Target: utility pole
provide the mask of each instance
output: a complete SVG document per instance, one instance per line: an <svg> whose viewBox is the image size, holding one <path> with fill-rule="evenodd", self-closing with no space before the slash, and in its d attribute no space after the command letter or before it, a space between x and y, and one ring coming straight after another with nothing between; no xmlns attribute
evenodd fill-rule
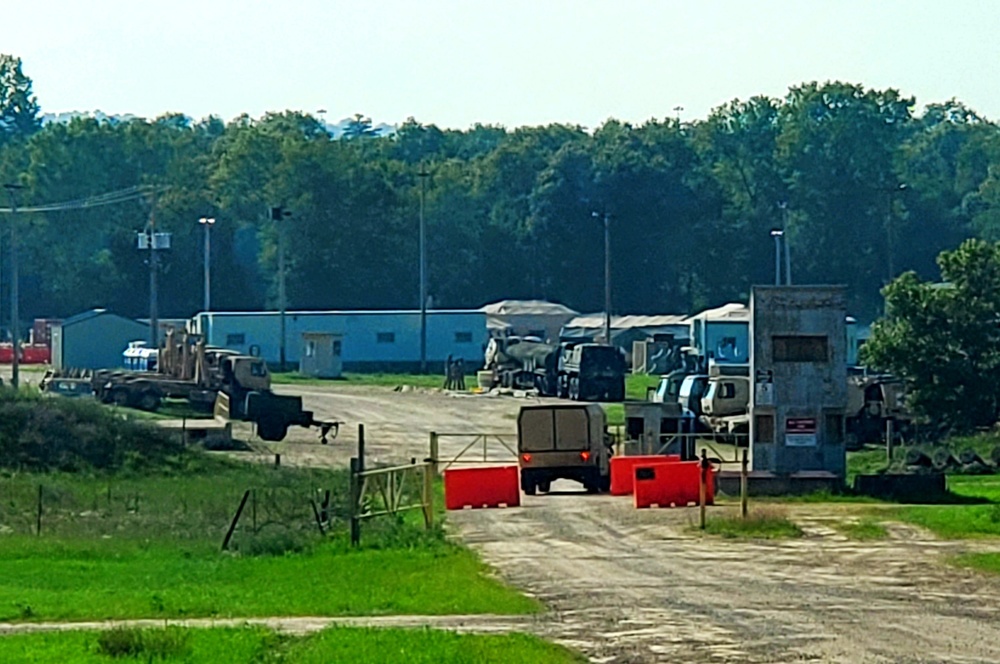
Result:
<svg viewBox="0 0 1000 664"><path fill-rule="evenodd" d="M600 213L596 212L592 212L592 217L596 219L603 218L604 244L604 312L605 318L604 331L606 343L611 344L611 283L610 268L611 264L610 253L610 214L606 212Z"/></svg>
<svg viewBox="0 0 1000 664"><path fill-rule="evenodd" d="M12 351L12 373L11 384L16 390L19 386L19 360L20 342L19 319L19 278L17 232L17 201L16 192L23 188L20 184L4 184L11 202L10 251L10 262L11 276L10 295Z"/></svg>
<svg viewBox="0 0 1000 664"><path fill-rule="evenodd" d="M150 290L150 347L158 350L158 265L157 242L155 230L155 198L151 198L151 202L149 222L149 262L150 272L149 276Z"/></svg>
<svg viewBox="0 0 1000 664"><path fill-rule="evenodd" d="M286 369L287 346L286 341L286 310L287 306L285 264L285 219L292 214L279 206L271 208L271 219L278 225L278 287L280 336L279 341L279 368L283 373Z"/></svg>
<svg viewBox="0 0 1000 664"><path fill-rule="evenodd" d="M420 182L419 225L419 287L420 309L420 374L427 374L427 279L426 256L425 199L426 187L426 179L430 175L422 163L418 175Z"/></svg>

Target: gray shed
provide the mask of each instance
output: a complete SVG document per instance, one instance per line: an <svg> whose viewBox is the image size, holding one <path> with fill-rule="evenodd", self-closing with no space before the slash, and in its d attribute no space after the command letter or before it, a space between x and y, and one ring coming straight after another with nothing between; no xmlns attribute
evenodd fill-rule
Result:
<svg viewBox="0 0 1000 664"><path fill-rule="evenodd" d="M119 368L123 365L123 353L130 341L148 339L150 329L146 324L111 313L104 309L95 309L70 317L51 328L52 366L57 369L78 368L94 369Z"/></svg>
<svg viewBox="0 0 1000 664"><path fill-rule="evenodd" d="M342 374L343 369L342 354L342 334L323 332L303 332L302 337L302 351L300 357L300 374L320 378L339 378Z"/></svg>

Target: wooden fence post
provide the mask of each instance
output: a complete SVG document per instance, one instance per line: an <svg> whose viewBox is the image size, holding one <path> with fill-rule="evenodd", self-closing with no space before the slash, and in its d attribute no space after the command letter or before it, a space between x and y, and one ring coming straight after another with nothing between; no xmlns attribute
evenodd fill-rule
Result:
<svg viewBox="0 0 1000 664"><path fill-rule="evenodd" d="M433 501L433 480L435 476L432 463L424 464L423 475L423 483L422 498L425 523L426 529L430 530L433 526L433 512L434 508Z"/></svg>
<svg viewBox="0 0 1000 664"><path fill-rule="evenodd" d="M431 465L431 468L434 475L437 475L438 471L439 453L439 438L437 432L431 432L430 436L429 457L428 461Z"/></svg>
<svg viewBox="0 0 1000 664"><path fill-rule="evenodd" d="M706 451L703 447L700 463L699 486L700 527L703 531L706 527L707 476L709 465Z"/></svg>
<svg viewBox="0 0 1000 664"><path fill-rule="evenodd" d="M742 451L740 483L741 499L741 517L745 520L748 516L748 451L745 447Z"/></svg>
<svg viewBox="0 0 1000 664"><path fill-rule="evenodd" d="M359 500L359 462L357 458L350 458L349 507L350 531L351 544L356 547L360 542Z"/></svg>

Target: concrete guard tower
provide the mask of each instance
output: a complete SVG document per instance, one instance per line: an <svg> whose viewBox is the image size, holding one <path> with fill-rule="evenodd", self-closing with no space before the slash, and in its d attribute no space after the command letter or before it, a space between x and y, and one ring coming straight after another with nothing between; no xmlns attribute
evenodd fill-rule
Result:
<svg viewBox="0 0 1000 664"><path fill-rule="evenodd" d="M790 485L798 479L844 478L846 473L844 418L847 398L846 353L846 288L842 286L754 286L751 293L750 312L751 377L753 381L750 405L751 436L750 459L752 471L788 479Z"/></svg>

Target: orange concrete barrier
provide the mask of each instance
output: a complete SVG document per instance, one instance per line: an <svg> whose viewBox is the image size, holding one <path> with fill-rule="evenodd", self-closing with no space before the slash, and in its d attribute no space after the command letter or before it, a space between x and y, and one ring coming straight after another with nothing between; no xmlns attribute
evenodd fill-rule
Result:
<svg viewBox="0 0 1000 664"><path fill-rule="evenodd" d="M699 490L701 469L699 461L664 463L648 465L636 465L634 469L634 503L636 508L661 507L681 507L699 503ZM714 470L710 468L707 473L706 492L706 504L714 504Z"/></svg>
<svg viewBox="0 0 1000 664"><path fill-rule="evenodd" d="M636 465L651 465L660 463L675 462L681 462L680 455L635 455L633 456L615 456L610 459L610 475L611 479L610 490L611 495L628 495L633 493L634 485L634 469Z"/></svg>
<svg viewBox="0 0 1000 664"><path fill-rule="evenodd" d="M474 508L516 507L520 505L520 493L518 467L514 466L487 467L448 469L443 472L446 510L459 510L467 507Z"/></svg>

